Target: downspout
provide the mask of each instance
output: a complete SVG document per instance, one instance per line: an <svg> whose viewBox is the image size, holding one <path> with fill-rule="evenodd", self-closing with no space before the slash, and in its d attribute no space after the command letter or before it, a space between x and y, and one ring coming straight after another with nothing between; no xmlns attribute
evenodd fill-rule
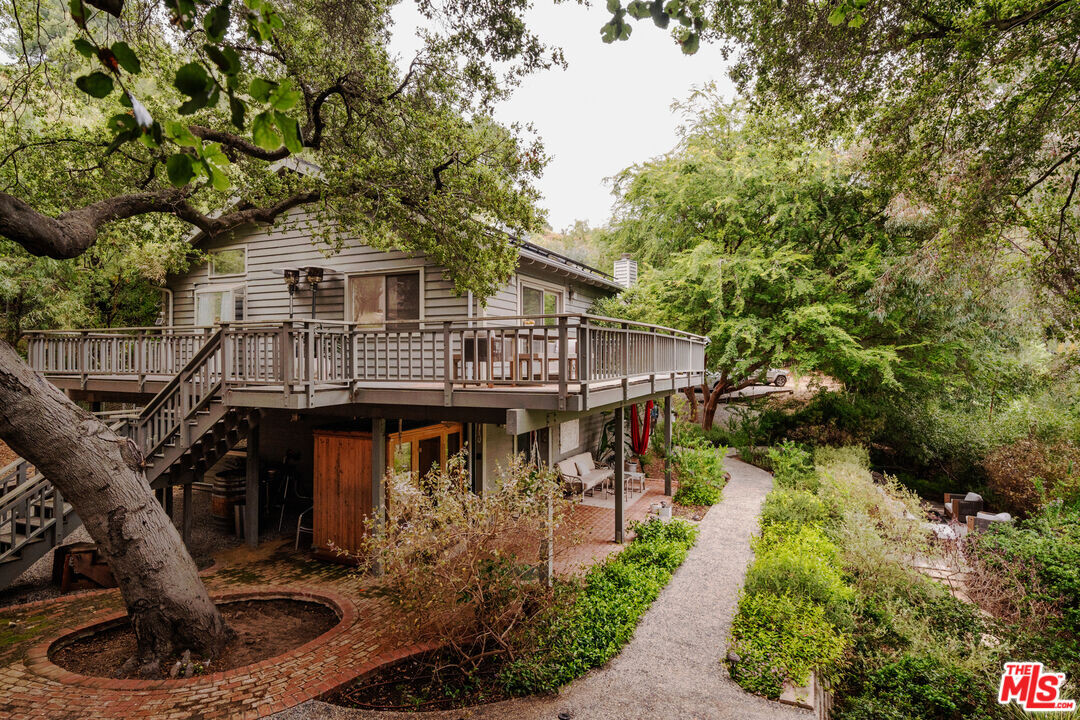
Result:
<svg viewBox="0 0 1080 720"><path fill-rule="evenodd" d="M158 288L167 299L166 301L167 305L167 323L166 327L172 328L174 325L174 297L173 292L170 288L162 286Z"/></svg>

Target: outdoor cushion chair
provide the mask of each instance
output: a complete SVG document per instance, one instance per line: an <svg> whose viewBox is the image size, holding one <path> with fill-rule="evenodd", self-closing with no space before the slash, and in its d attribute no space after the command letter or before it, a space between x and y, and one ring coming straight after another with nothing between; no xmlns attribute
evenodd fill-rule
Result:
<svg viewBox="0 0 1080 720"><path fill-rule="evenodd" d="M998 523L1008 523L1013 521L1012 517L1008 512L994 513L980 511L973 515L969 515L966 520L968 532L985 531L993 524Z"/></svg>
<svg viewBox="0 0 1080 720"><path fill-rule="evenodd" d="M602 485L614 477L614 469L597 465L590 453L585 452L560 461L556 464L560 473L572 492L579 495L583 499L586 492L591 492L598 486Z"/></svg>
<svg viewBox="0 0 1080 720"><path fill-rule="evenodd" d="M948 517L958 522L966 522L967 516L975 514L983 509L983 498L975 492L969 492L965 494L953 493L946 493L944 503Z"/></svg>

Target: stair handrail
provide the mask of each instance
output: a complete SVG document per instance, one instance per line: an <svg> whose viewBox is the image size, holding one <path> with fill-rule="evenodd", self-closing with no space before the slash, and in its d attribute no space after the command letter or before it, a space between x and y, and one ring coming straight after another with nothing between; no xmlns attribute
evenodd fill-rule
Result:
<svg viewBox="0 0 1080 720"><path fill-rule="evenodd" d="M163 407L168 399L180 391L184 382L194 376L195 372L213 356L222 346L223 329L219 327L215 331L192 357L135 417L125 420L127 435L137 443L144 457L150 457L159 450L164 443L183 427L183 423L187 421L213 397L220 393L224 368L216 381L208 387L202 399L186 412L183 417L178 416L167 432L150 447L145 447L143 429Z"/></svg>
<svg viewBox="0 0 1080 720"><path fill-rule="evenodd" d="M40 472L36 472L26 478L28 479L12 490L0 497L0 510L10 504L17 501L24 495L28 493L32 490L36 490L42 483L51 484Z"/></svg>

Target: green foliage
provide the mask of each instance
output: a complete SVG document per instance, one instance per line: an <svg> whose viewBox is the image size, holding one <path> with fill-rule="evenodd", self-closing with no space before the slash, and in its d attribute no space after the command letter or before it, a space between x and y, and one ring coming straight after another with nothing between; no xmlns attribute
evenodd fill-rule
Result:
<svg viewBox="0 0 1080 720"><path fill-rule="evenodd" d="M535 633L536 650L510 663L500 674L500 682L512 694L528 694L553 691L592 668L603 664L615 656L631 637L641 616L648 608L683 560L696 539L697 529L687 522L677 519L666 523L656 520L634 524L631 529L636 535L635 540L623 551L589 570L572 606L568 611L551 616Z"/></svg>
<svg viewBox="0 0 1080 720"><path fill-rule="evenodd" d="M733 641L731 649L739 658L730 667L732 677L743 689L777 700L786 680L801 685L806 683L812 670L833 667L840 661L847 643L844 635L826 618L824 608L789 595L744 593L740 598L737 613L732 626Z"/></svg>
<svg viewBox="0 0 1080 720"><path fill-rule="evenodd" d="M824 502L811 491L782 488L770 493L763 504L761 512L761 524L764 529L774 524L799 526L804 524L815 525L824 525L830 520L831 512Z"/></svg>
<svg viewBox="0 0 1080 720"><path fill-rule="evenodd" d="M770 449L768 455L775 483L780 488L817 490L818 481L813 462L813 457L811 453L791 442L785 442Z"/></svg>
<svg viewBox="0 0 1080 720"><path fill-rule="evenodd" d="M887 199L857 179L858 169L845 154L801 139L784 114L724 104L704 90L685 107L691 121L680 144L671 153L626 170L616 179L617 219L605 238L612 252L629 252L645 264L637 284L618 297L600 302L601 313L684 328L708 336L707 365L721 374L721 385L727 388L767 368L793 363L808 369L820 369L841 380L867 386L892 386L897 358L894 326L901 318L872 312L866 304L869 291L890 262L912 246L911 232L900 223L887 223L880 209Z"/></svg>
<svg viewBox="0 0 1080 720"><path fill-rule="evenodd" d="M986 679L934 657L922 655L906 655L873 671L865 681L862 691L858 696L846 698L835 717L839 720L987 720L992 717L992 697L995 689L990 686Z"/></svg>
<svg viewBox="0 0 1080 720"><path fill-rule="evenodd" d="M692 439L687 437L680 440L688 444L676 446L672 454L672 461L678 477L679 486L673 498L675 502L685 505L714 505L722 500L722 491L727 481L724 465L725 448L717 448L702 438Z"/></svg>
<svg viewBox="0 0 1080 720"><path fill-rule="evenodd" d="M768 593L775 595L789 595L803 599L821 608L833 625L844 626L849 625L850 605L854 598L851 588L847 585L839 564L839 549L814 525L797 526L773 524L765 528L761 538L752 543L755 553L755 560L748 570L744 583L744 592L749 595Z"/></svg>

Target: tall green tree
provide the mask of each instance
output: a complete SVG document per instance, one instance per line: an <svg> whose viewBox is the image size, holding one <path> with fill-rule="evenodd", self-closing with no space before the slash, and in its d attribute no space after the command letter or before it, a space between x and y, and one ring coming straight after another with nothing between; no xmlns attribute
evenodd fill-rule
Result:
<svg viewBox="0 0 1080 720"><path fill-rule="evenodd" d="M603 312L685 328L710 337L706 362L719 379L705 388L704 426L710 428L720 396L757 382L769 367L791 363L822 370L852 385L878 386L894 384L901 332L889 331L866 298L888 266L918 245L920 229L895 223L886 210L889 197L863 182L851 157L800 139L782 115L748 113L742 106L719 103L704 93L689 107L693 120L678 148L666 155L627 170L616 180L617 214L606 241L617 251L629 252L647 264L638 285L604 306ZM696 405L693 388L687 398Z"/></svg>
<svg viewBox="0 0 1080 720"><path fill-rule="evenodd" d="M148 218L215 236L252 223L300 223L300 215L322 221L331 247L355 236L372 245L422 251L447 268L457 287L487 297L513 266L515 256L505 232L525 235L539 228L534 182L546 159L536 138L493 121L490 107L525 75L561 62L561 54L540 41L524 22L525 0L494 3L419 0L417 8L435 24L422 36L422 50L401 70L389 51L392 1L306 0L15 0L0 9L6 64L0 68L0 236L38 258L83 258L107 236L146 237ZM215 656L229 635L176 531L141 476L141 457L114 433L32 372L9 344L0 342L0 437L44 473L73 505L114 570L139 643L132 663L151 673L166 654L179 648Z"/></svg>

